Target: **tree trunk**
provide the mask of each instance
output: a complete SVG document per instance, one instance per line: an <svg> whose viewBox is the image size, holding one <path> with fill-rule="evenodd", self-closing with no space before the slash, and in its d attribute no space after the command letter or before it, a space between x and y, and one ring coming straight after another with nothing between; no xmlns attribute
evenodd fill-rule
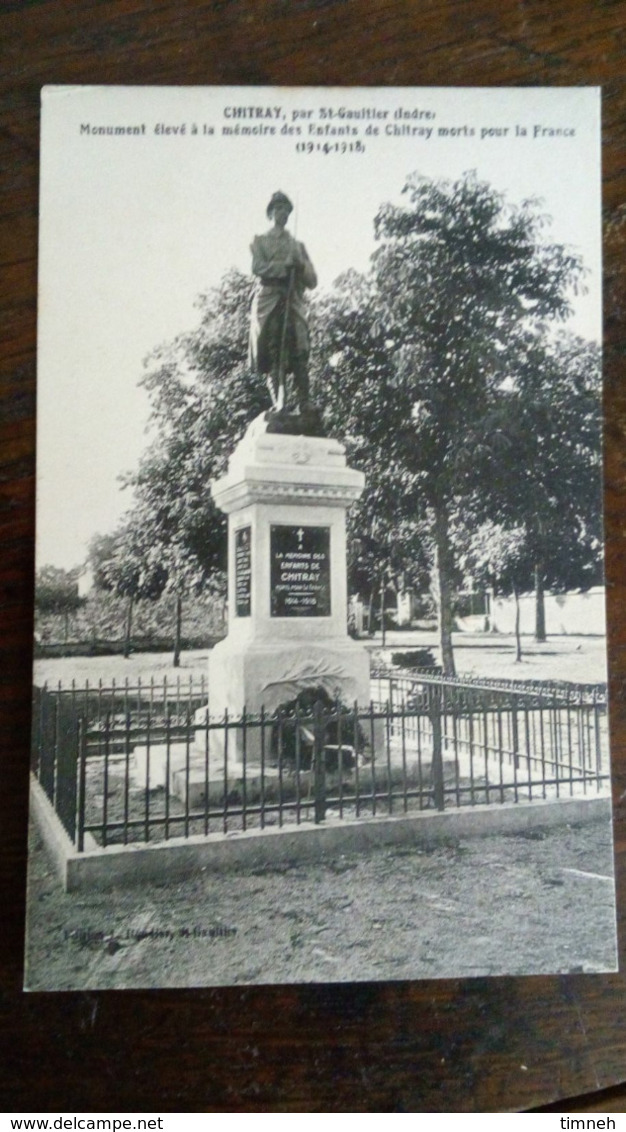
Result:
<svg viewBox="0 0 626 1132"><path fill-rule="evenodd" d="M381 647L384 648L386 643L385 618L385 595L386 593L384 573L381 578L380 589L380 606L381 628L382 639L381 642Z"/></svg>
<svg viewBox="0 0 626 1132"><path fill-rule="evenodd" d="M371 638L373 634L374 602L375 596L375 588L372 584L368 605L368 634Z"/></svg>
<svg viewBox="0 0 626 1132"><path fill-rule="evenodd" d="M125 634L123 655L126 659L130 656L130 652L132 629L132 623L134 598L131 594L128 604L125 626Z"/></svg>
<svg viewBox="0 0 626 1132"><path fill-rule="evenodd" d="M519 594L516 586L514 585L513 590L515 602L515 628L516 650L516 662L520 662L522 659L522 655L520 629L520 613Z"/></svg>
<svg viewBox="0 0 626 1132"><path fill-rule="evenodd" d="M182 611L182 595L176 594L176 612L175 633L173 667L180 667L181 641Z"/></svg>
<svg viewBox="0 0 626 1132"><path fill-rule="evenodd" d="M539 642L546 642L545 604L543 566L539 560L535 565L534 570L535 594L535 639Z"/></svg>
<svg viewBox="0 0 626 1132"><path fill-rule="evenodd" d="M453 677L456 675L452 641L453 614L452 607L453 594L452 577L453 556L449 538L447 511L444 504L440 504L435 508L434 531L435 556L433 581L438 614L441 657L444 675Z"/></svg>

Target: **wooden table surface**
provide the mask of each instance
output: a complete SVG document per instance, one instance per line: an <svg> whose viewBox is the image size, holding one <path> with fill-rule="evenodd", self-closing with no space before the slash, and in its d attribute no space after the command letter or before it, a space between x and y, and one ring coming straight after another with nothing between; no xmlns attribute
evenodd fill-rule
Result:
<svg viewBox="0 0 626 1132"><path fill-rule="evenodd" d="M36 285L39 91L44 83L180 84L602 85L604 89L604 162L606 374L606 511L616 846L622 946L626 905L624 794L626 790L626 612L624 567L626 549L625 398L621 367L624 352L625 118L624 50L626 5L620 0L190 0L5 0L0 6L2 176L0 222L3 279L1 303L0 604L1 878L0 1111L338 1111L482 1111L522 1109L597 1090L613 1090L558 1105L558 1110L625 1111L626 1047L626 979L623 975L480 979L405 983L113 993L21 994L22 974L33 573Z"/></svg>

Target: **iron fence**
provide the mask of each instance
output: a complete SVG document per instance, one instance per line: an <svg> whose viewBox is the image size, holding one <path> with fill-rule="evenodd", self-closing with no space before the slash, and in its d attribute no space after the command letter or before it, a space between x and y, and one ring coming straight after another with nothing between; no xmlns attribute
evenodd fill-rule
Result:
<svg viewBox="0 0 626 1132"><path fill-rule="evenodd" d="M502 687L417 673L399 677L396 671L378 670L372 679L372 701L368 707L318 701L309 712L211 717L204 680L77 688L35 689L33 717L33 770L77 849L136 844L175 838L333 821L351 821L422 810L547 799L606 791L609 781L606 691L601 685L542 686L537 684Z"/></svg>
<svg viewBox="0 0 626 1132"><path fill-rule="evenodd" d="M600 703L606 703L607 683L598 682L581 684L568 681L494 678L464 674L459 677L442 676L440 671L433 672L432 667L426 667L400 671L396 668L380 666L373 668L371 673L372 689L379 701L402 699L413 692L415 686L431 684L467 690L476 689L486 694L491 690L495 693L514 693L524 697L537 696L544 702L548 700L571 700L574 696L586 702L596 700Z"/></svg>

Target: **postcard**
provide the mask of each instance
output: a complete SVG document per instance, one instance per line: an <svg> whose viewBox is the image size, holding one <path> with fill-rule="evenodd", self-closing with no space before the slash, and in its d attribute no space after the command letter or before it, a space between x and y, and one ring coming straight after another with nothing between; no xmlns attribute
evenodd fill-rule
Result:
<svg viewBox="0 0 626 1132"><path fill-rule="evenodd" d="M38 374L37 562L26 989L43 990L359 981L614 971L617 966L603 580L600 172L600 92L594 88L49 87L42 92Z"/></svg>

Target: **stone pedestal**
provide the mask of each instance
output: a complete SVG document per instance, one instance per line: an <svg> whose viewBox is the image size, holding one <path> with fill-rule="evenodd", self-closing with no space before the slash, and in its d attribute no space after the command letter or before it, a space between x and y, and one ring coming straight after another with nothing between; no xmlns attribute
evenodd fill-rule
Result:
<svg viewBox="0 0 626 1132"><path fill-rule="evenodd" d="M211 651L209 663L209 713L213 721L228 711L230 717L259 713L262 707L270 716L280 704L294 699L303 689L320 687L348 704L367 705L370 699L369 656L365 648L347 635L347 593L345 516L347 508L360 497L364 486L364 474L347 467L344 446L332 439L267 432L264 416L254 420L231 458L227 474L211 486L215 503L228 514L229 631L227 637ZM212 734L212 757L217 756L218 731ZM250 745L256 732L248 733L247 757L255 757ZM229 759L233 737L229 737Z"/></svg>

